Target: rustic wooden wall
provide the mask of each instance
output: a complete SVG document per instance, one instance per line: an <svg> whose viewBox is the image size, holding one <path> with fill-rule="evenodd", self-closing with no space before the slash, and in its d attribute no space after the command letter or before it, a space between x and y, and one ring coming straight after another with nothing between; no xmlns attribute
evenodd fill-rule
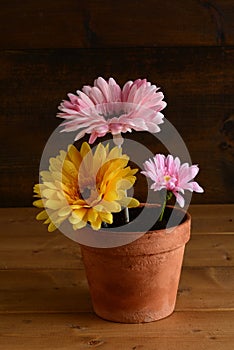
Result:
<svg viewBox="0 0 234 350"><path fill-rule="evenodd" d="M0 206L30 206L32 201L32 186L38 179L38 166L43 148L50 134L60 122L55 116L58 105L68 92L74 92L85 84L91 84L97 76L115 77L121 85L127 80L144 77L162 87L168 106L165 111L166 118L172 122L182 135L190 151L193 162L199 164L201 169L198 181L207 189L204 195L194 195L192 203L229 203L233 201L234 114L233 110L234 14L234 0L218 0L214 1L196 0L120 0L116 1L74 0L27 0L23 1L11 0L1 0L0 23L0 90L1 94L0 143L1 156L0 163ZM147 145L156 150L158 146L152 143L150 137L144 134L137 134L137 139L144 137Z"/></svg>

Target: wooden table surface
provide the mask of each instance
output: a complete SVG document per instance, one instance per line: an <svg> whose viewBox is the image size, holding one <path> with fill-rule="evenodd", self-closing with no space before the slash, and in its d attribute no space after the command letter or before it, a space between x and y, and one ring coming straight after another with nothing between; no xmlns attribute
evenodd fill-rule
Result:
<svg viewBox="0 0 234 350"><path fill-rule="evenodd" d="M193 217L192 236L186 248L175 312L169 318L146 324L121 324L104 321L93 313L78 245L58 232L48 233L45 226L35 221L36 208L4 208L0 210L0 344L0 350L74 349L137 350L204 350L234 350L234 205L193 205L189 210Z"/></svg>

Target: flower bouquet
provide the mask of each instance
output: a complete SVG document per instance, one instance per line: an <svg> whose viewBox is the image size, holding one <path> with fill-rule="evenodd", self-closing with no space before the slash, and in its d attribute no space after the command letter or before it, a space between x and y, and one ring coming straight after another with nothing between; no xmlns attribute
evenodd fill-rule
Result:
<svg viewBox="0 0 234 350"><path fill-rule="evenodd" d="M168 129L174 130L161 112L166 106L162 92L145 79L127 82L122 89L112 77L107 81L99 77L92 86L85 86L75 94L68 94L69 99L62 102L59 107L58 117L66 119L61 125L65 135L72 135L72 140L66 141L66 148L49 159L49 169L40 171L40 183L34 186L35 199L34 206L44 209L37 215L37 220L43 220L48 226L48 232L58 229L80 245L95 313L108 320L133 323L154 321L167 316L172 313L174 309L185 244L189 240L191 217L186 211L178 208L186 205L184 197L185 192L203 192L202 188L193 180L199 170L197 165L192 165L185 144L181 154L187 156L187 161L183 163L177 155L152 154L141 144L123 138L123 134L133 131L147 131L154 135L163 134L167 136ZM147 203L140 203L134 196L133 190L137 183L137 172L142 174L148 183L148 192ZM89 142L83 142L79 150L75 145L75 141L82 139L86 134L90 134ZM61 142L60 132L53 139L59 147ZM112 135L109 141L96 142L108 134ZM43 152L47 155L51 152L51 141ZM170 207L166 205L174 197L176 203ZM140 170L129 165L130 160L137 164ZM175 131L179 144L181 139ZM163 122L166 128L159 128ZM41 161L41 169L45 163Z"/></svg>

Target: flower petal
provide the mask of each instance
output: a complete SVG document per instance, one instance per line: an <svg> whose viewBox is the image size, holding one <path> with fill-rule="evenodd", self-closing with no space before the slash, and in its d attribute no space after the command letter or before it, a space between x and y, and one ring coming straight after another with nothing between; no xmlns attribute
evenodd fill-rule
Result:
<svg viewBox="0 0 234 350"><path fill-rule="evenodd" d="M45 210L41 211L38 215L37 213L36 219L39 220L43 220L48 219L48 215L46 211L47 210Z"/></svg>
<svg viewBox="0 0 234 350"><path fill-rule="evenodd" d="M131 132L132 130L150 130L154 132L160 131L158 124L162 123L163 114L159 114L162 109L166 107L166 103L163 100L164 96L155 85L153 85L145 79L138 79L133 82L129 81L124 85L122 90L112 77L107 81L100 77L94 81L94 86L84 86L81 91L77 90L77 96L73 94L68 94L69 101L63 100L59 107L60 111L57 116L68 120L61 125L64 127L62 131L68 131L81 130L76 136L76 140L80 139L86 133L91 134L89 142L93 143L97 137L102 137L110 131L113 135L123 132Z"/></svg>
<svg viewBox="0 0 234 350"><path fill-rule="evenodd" d="M138 205L138 201L127 196L126 189L131 188L136 180L134 175L138 169L132 169L127 165L128 161L128 157L117 147L110 149L108 144L104 147L101 143L97 146L94 154L88 143L84 142L81 147L80 152L72 145L68 145L68 152L60 151L58 156L50 159L50 167L48 172L45 172L45 181L34 186L34 190L38 199L33 203L38 207L47 209L38 214L37 218L41 220L45 220L44 223L49 225L49 231L55 230L63 221L67 220L73 225L73 229L77 229L85 226L88 221L91 225L94 230L100 228L103 220L109 223L113 222L112 213L121 211L121 204L125 203L129 206L134 206Z"/></svg>

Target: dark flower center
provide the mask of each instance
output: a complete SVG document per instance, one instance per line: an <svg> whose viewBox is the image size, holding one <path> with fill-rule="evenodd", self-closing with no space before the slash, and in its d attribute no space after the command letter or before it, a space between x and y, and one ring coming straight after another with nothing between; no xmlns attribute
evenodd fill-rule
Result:
<svg viewBox="0 0 234 350"><path fill-rule="evenodd" d="M106 120L114 118L118 118L125 113L123 112L125 111L121 111L117 112L114 112L110 114L110 113L105 114L99 113L99 115L104 117Z"/></svg>
<svg viewBox="0 0 234 350"><path fill-rule="evenodd" d="M107 120L115 118L118 118L123 115L130 112L133 108L131 103L127 104L122 102L108 102L110 103L105 103L97 105L97 110L100 116L104 117Z"/></svg>
<svg viewBox="0 0 234 350"><path fill-rule="evenodd" d="M87 186L86 189L85 187L83 191L82 189L81 196L84 200L85 200L89 198L90 198L91 192L91 191Z"/></svg>

